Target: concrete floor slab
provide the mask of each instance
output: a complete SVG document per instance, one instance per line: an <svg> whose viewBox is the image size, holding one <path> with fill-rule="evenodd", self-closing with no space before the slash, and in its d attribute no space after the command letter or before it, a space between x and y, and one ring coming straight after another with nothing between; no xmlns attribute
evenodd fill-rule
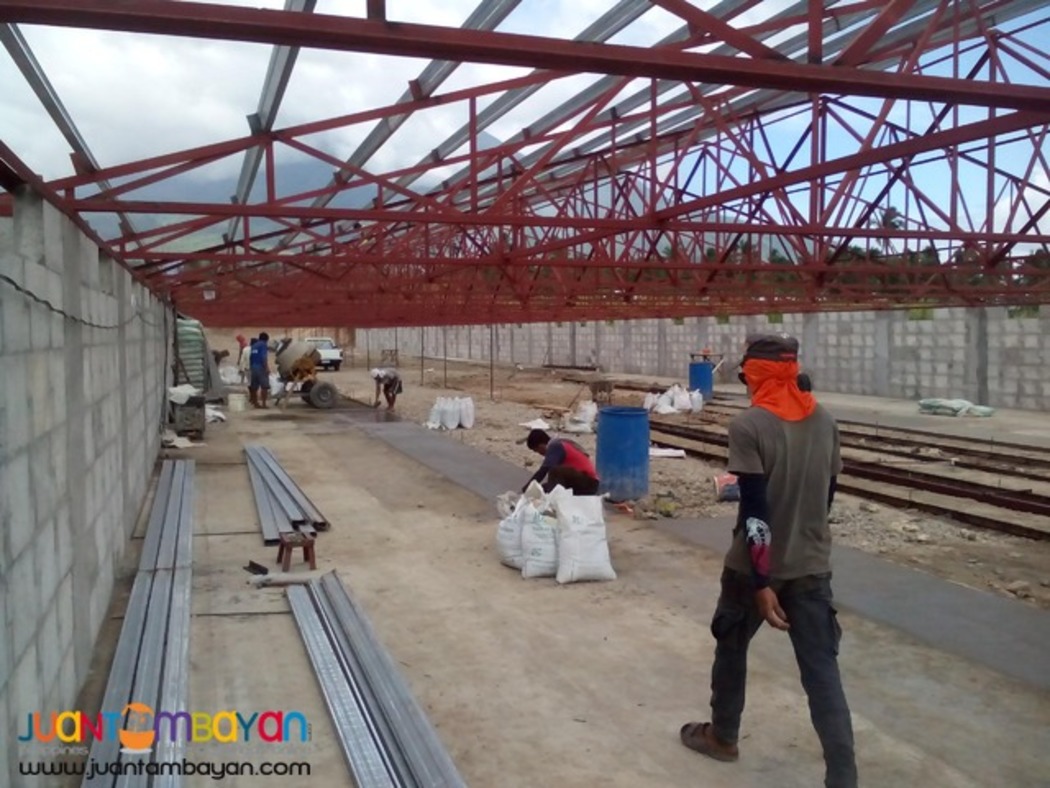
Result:
<svg viewBox="0 0 1050 788"><path fill-rule="evenodd" d="M994 594L945 581L937 577L884 560L850 547L833 546L834 590L838 604L868 619L893 627L922 642L941 650L977 662L1005 675L1044 690L1050 690L1050 672L1046 668L1046 655L1050 653L1050 613ZM707 520L658 520L659 528L724 555L730 542L734 518L714 518Z"/></svg>
<svg viewBox="0 0 1050 788"><path fill-rule="evenodd" d="M741 762L732 765L713 763L680 746L676 731L684 721L707 717L707 683L713 646L707 627L717 594L720 554L642 522L610 515L610 547L619 578L611 583L559 586L551 579L526 581L496 560L492 495L521 486L528 472L411 425L309 415L303 421L236 413L227 431L209 435L210 450L225 458L238 456L240 441L265 442L333 525L318 541L319 568L336 568L400 668L469 785L478 786L734 786L801 788L819 784L823 768L790 647L781 633L762 632L753 645ZM891 628L847 612L843 619L843 676L854 713L862 785L935 785L953 788L1044 785L1050 747L1050 695L918 642ZM339 786L352 784L312 670L281 590L251 588L241 566L262 548L255 534L224 533L222 525L251 517L247 477L211 463L208 451L196 450L199 461L193 622L191 636L191 707L198 710L300 709L312 723L311 778L282 784ZM257 762L266 756L223 748L216 757ZM259 778L242 778L225 784L261 786ZM210 754L194 748L194 760Z"/></svg>

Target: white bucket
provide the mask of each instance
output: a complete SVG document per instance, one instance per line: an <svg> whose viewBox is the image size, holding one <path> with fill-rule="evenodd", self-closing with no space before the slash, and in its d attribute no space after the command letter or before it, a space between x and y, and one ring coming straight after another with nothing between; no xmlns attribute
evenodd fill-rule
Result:
<svg viewBox="0 0 1050 788"><path fill-rule="evenodd" d="M228 395L228 404L230 412L242 412L246 409L247 403L246 395L238 393L233 393Z"/></svg>

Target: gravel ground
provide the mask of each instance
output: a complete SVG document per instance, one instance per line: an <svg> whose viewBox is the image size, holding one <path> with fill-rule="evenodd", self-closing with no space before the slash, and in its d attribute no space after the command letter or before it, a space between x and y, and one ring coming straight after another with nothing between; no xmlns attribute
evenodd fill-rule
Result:
<svg viewBox="0 0 1050 788"><path fill-rule="evenodd" d="M963 584L1008 596L1050 610L1050 544L972 528L922 513L892 508L844 494L837 495L831 518L835 541ZM488 370L477 366L450 362L446 389L442 367L427 368L424 385L420 385L419 366L404 364L405 390L396 407L403 418L423 424L438 396L473 396L477 420L472 430L457 430L449 436L521 467L523 483L540 459L522 444L527 430L519 424L543 417L554 424L559 410L590 397L582 385L563 382L554 371L497 369L491 400ZM651 460L650 496L636 508L636 517L708 517L734 514L736 504L716 502L713 477L724 470L692 458ZM362 400L372 396L365 370L356 369L334 374L344 393ZM644 395L617 391L616 404L639 404ZM595 435L569 435L594 456Z"/></svg>

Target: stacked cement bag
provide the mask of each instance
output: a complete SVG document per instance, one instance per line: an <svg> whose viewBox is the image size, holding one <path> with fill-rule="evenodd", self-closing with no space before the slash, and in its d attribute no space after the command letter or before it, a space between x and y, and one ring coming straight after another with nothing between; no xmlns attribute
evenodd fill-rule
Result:
<svg viewBox="0 0 1050 788"><path fill-rule="evenodd" d="M453 398L439 397L432 408L425 426L435 430L442 429L451 431L460 428L469 429L473 428L475 421L475 410L473 398Z"/></svg>
<svg viewBox="0 0 1050 788"><path fill-rule="evenodd" d="M662 394L657 395L650 392L646 396L644 403L645 409L660 415L669 415L682 412L698 413L703 408L703 396L699 390L689 392L677 384L675 384Z"/></svg>
<svg viewBox="0 0 1050 788"><path fill-rule="evenodd" d="M615 580L616 575L611 564L603 515L603 502L600 496L574 496L572 492L559 486L547 495L534 481L515 503L513 492L501 496L498 506L502 519L497 530L497 551L503 564L520 570L523 578L554 577L561 584L585 581Z"/></svg>

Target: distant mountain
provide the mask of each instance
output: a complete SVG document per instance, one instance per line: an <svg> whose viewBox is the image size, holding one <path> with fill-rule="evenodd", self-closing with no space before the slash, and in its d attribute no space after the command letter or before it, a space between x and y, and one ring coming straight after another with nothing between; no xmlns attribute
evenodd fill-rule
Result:
<svg viewBox="0 0 1050 788"><path fill-rule="evenodd" d="M196 170L122 195L122 199L171 202L230 203L236 190L238 174L225 178L215 178L206 170ZM316 159L303 159L296 161L278 162L275 178L276 196L280 198L323 188L331 182L334 168ZM229 223L223 222L177 242L170 248L188 251L220 243ZM375 199L378 190L373 186L363 186L341 193L329 203L332 207L365 208ZM131 217L135 228L141 231L189 219L187 215L151 216L138 214ZM103 238L115 238L119 233L117 217L112 214L92 214L88 221ZM267 184L261 167L249 196L249 203L260 202L265 198ZM425 191L438 187L439 179L424 175L412 185L415 190ZM479 133L478 144L480 150L500 144L500 139L483 131ZM281 226L275 223L253 220L251 232L261 234ZM299 203L307 205L314 201L310 199Z"/></svg>

